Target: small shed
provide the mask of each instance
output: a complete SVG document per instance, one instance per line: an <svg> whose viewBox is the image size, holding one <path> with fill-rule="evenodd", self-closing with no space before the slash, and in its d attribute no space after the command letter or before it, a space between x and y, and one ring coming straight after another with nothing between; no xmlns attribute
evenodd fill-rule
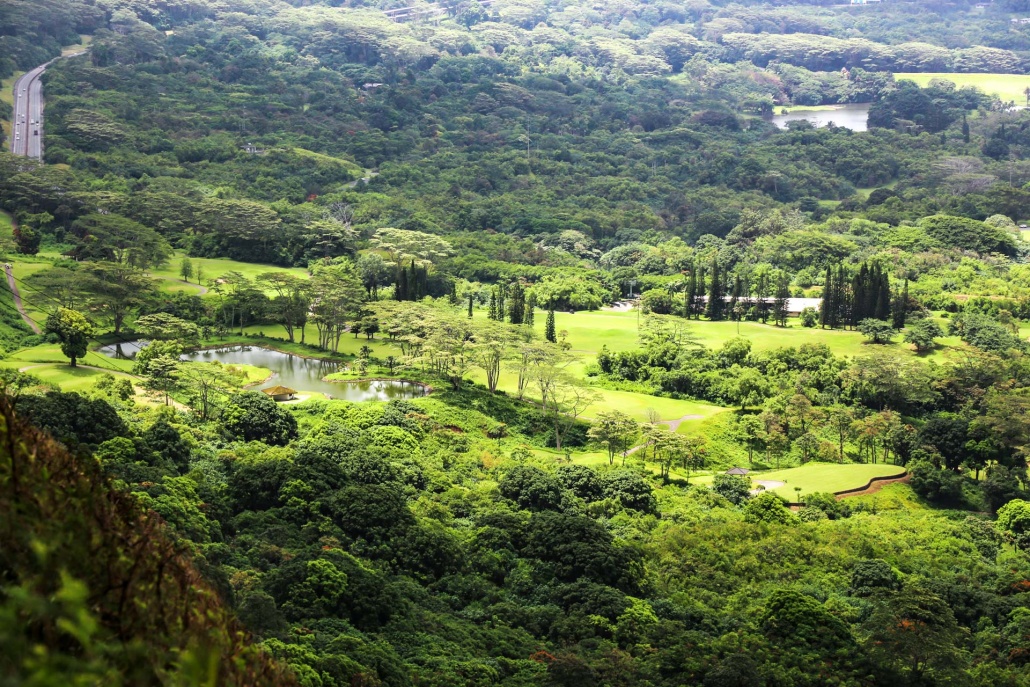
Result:
<svg viewBox="0 0 1030 687"><path fill-rule="evenodd" d="M272 397L277 402L292 400L297 392L294 390L281 385L278 385L261 390L266 394Z"/></svg>
<svg viewBox="0 0 1030 687"><path fill-rule="evenodd" d="M744 476L748 475L750 471L747 469L739 467L734 467L733 469L727 470L725 474L732 475L740 476Z"/></svg>

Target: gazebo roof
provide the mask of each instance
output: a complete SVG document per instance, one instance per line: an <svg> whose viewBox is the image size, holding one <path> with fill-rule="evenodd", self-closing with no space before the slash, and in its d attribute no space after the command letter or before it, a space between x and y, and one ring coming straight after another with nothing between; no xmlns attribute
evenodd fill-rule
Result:
<svg viewBox="0 0 1030 687"><path fill-rule="evenodd" d="M738 467L734 467L726 472L726 474L731 475L745 475L749 474L749 470L744 468Z"/></svg>
<svg viewBox="0 0 1030 687"><path fill-rule="evenodd" d="M272 396L296 394L296 390L280 385L279 385L261 390L266 394Z"/></svg>

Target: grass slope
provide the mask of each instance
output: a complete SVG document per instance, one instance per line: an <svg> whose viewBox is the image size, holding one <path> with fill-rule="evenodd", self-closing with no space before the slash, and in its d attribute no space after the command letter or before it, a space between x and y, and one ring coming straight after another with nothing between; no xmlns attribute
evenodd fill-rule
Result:
<svg viewBox="0 0 1030 687"><path fill-rule="evenodd" d="M896 80L908 79L915 82L922 87L926 87L933 78L946 79L955 83L957 87L970 86L975 86L985 93L998 95L1003 101L1014 101L1018 104L1026 104L1025 88L1030 87L1030 76L1016 74L970 73L895 73Z"/></svg>

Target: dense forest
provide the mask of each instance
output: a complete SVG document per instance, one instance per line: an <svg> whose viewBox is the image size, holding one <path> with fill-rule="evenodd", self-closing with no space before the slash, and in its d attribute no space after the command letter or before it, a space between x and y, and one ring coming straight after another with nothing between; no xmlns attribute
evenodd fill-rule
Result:
<svg viewBox="0 0 1030 687"><path fill-rule="evenodd" d="M454 4L239 0L0 0L1 139L10 131L12 79L47 61L42 162L0 152L0 246L12 289L0 292L0 682L15 684L162 684L681 686L1030 686L1030 267L1030 110L1029 5L1020 0L983 3L671 2L600 3L500 0ZM862 106L866 127L773 120L800 107Z"/></svg>

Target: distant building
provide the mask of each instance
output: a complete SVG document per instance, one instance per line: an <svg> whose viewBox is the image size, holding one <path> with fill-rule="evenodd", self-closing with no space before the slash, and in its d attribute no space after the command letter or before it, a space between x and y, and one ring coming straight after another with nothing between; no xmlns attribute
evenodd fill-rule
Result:
<svg viewBox="0 0 1030 687"><path fill-rule="evenodd" d="M750 471L747 469L739 467L734 467L733 469L727 470L725 474L729 475L740 476L744 476L748 475Z"/></svg>
<svg viewBox="0 0 1030 687"><path fill-rule="evenodd" d="M244 152L255 155L262 155L266 152L264 150L252 143L248 143L243 146Z"/></svg>
<svg viewBox="0 0 1030 687"><path fill-rule="evenodd" d="M796 298L792 297L787 299L787 311L789 316L797 316L806 308L810 307L818 311L820 309L822 300L821 298ZM771 297L764 299L771 309L775 299ZM751 297L750 301L752 304L757 303L757 299ZM727 303L731 300L727 295L724 299ZM707 296L703 296L702 301L707 303Z"/></svg>
<svg viewBox="0 0 1030 687"><path fill-rule="evenodd" d="M854 5L858 5L873 4L882 2L882 0L850 0L850 4Z"/></svg>
<svg viewBox="0 0 1030 687"><path fill-rule="evenodd" d="M1030 24L1030 17L1026 17L1020 18L1013 17L1010 21L1015 24L1020 24L1024 25L1026 24Z"/></svg>

